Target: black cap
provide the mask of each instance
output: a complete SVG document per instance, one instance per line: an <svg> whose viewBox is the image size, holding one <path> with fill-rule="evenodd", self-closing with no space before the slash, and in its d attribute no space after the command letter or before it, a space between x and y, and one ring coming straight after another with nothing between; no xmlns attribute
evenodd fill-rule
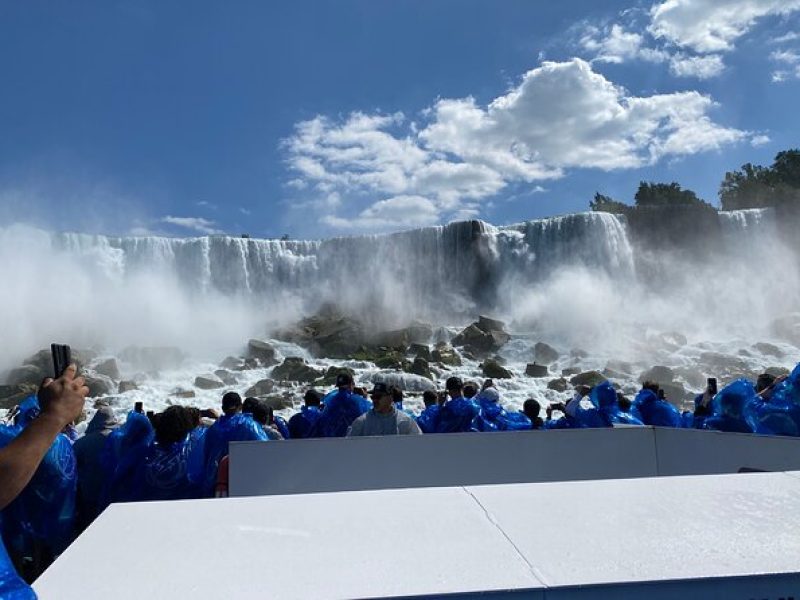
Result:
<svg viewBox="0 0 800 600"><path fill-rule="evenodd" d="M463 383L461 379L457 377L453 376L447 379L444 387L448 390L458 390L463 389Z"/></svg>
<svg viewBox="0 0 800 600"><path fill-rule="evenodd" d="M380 382L376 382L373 388L370 392L370 396L382 396L391 393L386 383Z"/></svg>
<svg viewBox="0 0 800 600"><path fill-rule="evenodd" d="M348 373L344 372L337 375L336 382L336 386L339 387L351 385L354 383L353 377Z"/></svg>

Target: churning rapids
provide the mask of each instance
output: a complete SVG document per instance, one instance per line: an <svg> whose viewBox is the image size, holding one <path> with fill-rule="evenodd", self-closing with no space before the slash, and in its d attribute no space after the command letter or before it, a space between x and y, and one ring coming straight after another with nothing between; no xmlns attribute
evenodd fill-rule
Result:
<svg viewBox="0 0 800 600"><path fill-rule="evenodd" d="M790 367L800 360L799 340L773 323L800 310L800 282L797 251L781 240L773 213L766 209L719 213L718 245L713 253L692 254L676 243L674 249L652 248L644 235L632 236L624 218L604 213L582 213L498 227L475 220L393 234L310 241L279 241L220 236L180 239L153 237L120 238L70 233L51 233L21 225L0 228L0 274L5 285L0 300L0 374L55 340L97 350L99 357L118 356L126 346L178 346L189 356L178 369L141 372L121 360L122 378L136 380L140 389L112 395L111 404L124 413L138 400L157 410L174 401L217 406L221 390L197 391L193 400L178 400L170 396L177 388L191 390L196 375L214 371L225 356L242 353L248 338L269 339L270 332L315 312L322 304L332 302L380 331L401 327L414 319L434 324L433 341L448 340L481 313L506 321L512 339L497 352L516 377L498 382L505 403L516 407L527 397L537 397L543 405L567 396L546 387L565 368L610 370L625 390L631 391L642 371L657 364L673 368L674 380L688 391L699 390L706 376L757 372L767 367ZM381 373L372 363L315 358L296 345L279 342L275 344L282 356L303 356L314 366L350 365L365 384ZM548 378L534 379L523 375L537 341L546 342L560 351ZM271 373L269 368L237 373L239 392ZM453 371L469 379L482 377L477 361L467 360ZM407 387L420 391L420 382L408 375Z"/></svg>

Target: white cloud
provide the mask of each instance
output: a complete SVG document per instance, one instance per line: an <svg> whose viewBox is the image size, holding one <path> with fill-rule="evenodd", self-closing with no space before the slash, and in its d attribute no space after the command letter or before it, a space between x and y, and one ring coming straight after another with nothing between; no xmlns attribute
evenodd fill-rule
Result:
<svg viewBox="0 0 800 600"><path fill-rule="evenodd" d="M750 142L753 147L758 147L766 144L772 141L767 135L759 134L761 135L755 135L751 138Z"/></svg>
<svg viewBox="0 0 800 600"><path fill-rule="evenodd" d="M525 74L517 86L483 107L473 98L441 99L423 113L423 122L409 124L403 115L369 115L357 112L338 122L322 116L297 124L294 135L283 143L288 153L287 163L315 198L309 206L324 216L322 222L331 227L417 226L479 213L481 202L494 196L511 183L534 183L561 177L570 168L626 169L650 165L664 157L686 155L716 149L747 138L749 133L715 124L708 115L716 104L708 97L693 91L638 97L613 84L581 59L562 62L547 62ZM341 217L343 211L354 216Z"/></svg>
<svg viewBox="0 0 800 600"><path fill-rule="evenodd" d="M730 51L735 41L750 30L758 19L772 15L784 15L800 9L800 0L667 0L651 8L651 22L648 30L655 38L662 38L680 47L689 48L700 53Z"/></svg>
<svg viewBox="0 0 800 600"><path fill-rule="evenodd" d="M222 231L217 229L214 227L215 223L214 222L201 217L183 217L167 216L161 219L162 222L198 232L199 233L207 235L223 233Z"/></svg>
<svg viewBox="0 0 800 600"><path fill-rule="evenodd" d="M722 57L716 54L701 56L688 56L681 53L677 53L670 58L670 72L674 75L682 77L694 77L700 79L707 79L718 76L724 71L725 67Z"/></svg>
<svg viewBox="0 0 800 600"><path fill-rule="evenodd" d="M772 81L778 83L786 81L790 79L800 79L800 54L793 50L779 50L771 52L770 57L772 61L782 64L784 68L779 68L773 72L771 77Z"/></svg>
<svg viewBox="0 0 800 600"><path fill-rule="evenodd" d="M773 44L780 44L793 41L800 39L800 33L792 31L785 34L770 39L769 42Z"/></svg>
<svg viewBox="0 0 800 600"><path fill-rule="evenodd" d="M781 50L779 51L774 51L770 54L770 58L774 61L783 63L793 65L800 63L800 54L794 51L790 50Z"/></svg>

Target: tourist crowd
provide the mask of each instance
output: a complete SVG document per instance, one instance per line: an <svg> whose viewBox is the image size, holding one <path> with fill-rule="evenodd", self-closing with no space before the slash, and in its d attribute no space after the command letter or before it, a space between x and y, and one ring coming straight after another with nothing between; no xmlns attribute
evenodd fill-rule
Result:
<svg viewBox="0 0 800 600"><path fill-rule="evenodd" d="M174 405L159 413L144 413L140 405L120 424L110 406L100 406L80 438L69 423L56 434L27 484L16 497L0 504L0 524L3 541L18 571L30 581L111 503L210 497L227 494L227 455L230 441L269 441L307 438L563 429L646 425L800 436L800 363L788 377L760 376L755 384L745 379L736 380L717 392L712 385L696 398L694 410L682 412L667 400L657 382L646 381L633 400L627 399L607 380L593 387L578 386L572 399L545 407L543 419L541 405L534 399L525 400L522 411L505 410L498 390L489 378L480 384L449 377L442 392L426 391L423 395L424 408L416 416L403 407L403 391L377 382L370 392L356 387L350 373L338 374L335 388L324 396L312 388L305 392L301 409L286 422L263 401L229 392L222 396L221 411ZM37 396L28 397L0 423L0 460L49 412L42 401L44 386Z"/></svg>

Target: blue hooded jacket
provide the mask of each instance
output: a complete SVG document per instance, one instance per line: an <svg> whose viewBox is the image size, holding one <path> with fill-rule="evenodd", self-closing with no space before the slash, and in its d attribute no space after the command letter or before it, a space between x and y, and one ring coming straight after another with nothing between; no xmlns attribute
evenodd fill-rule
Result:
<svg viewBox="0 0 800 600"><path fill-rule="evenodd" d="M659 399L657 395L651 390L647 389L642 389L637 395L634 400L632 410L632 415L646 425L679 428L682 426L682 417L677 408L667 401Z"/></svg>
<svg viewBox="0 0 800 600"><path fill-rule="evenodd" d="M348 390L337 390L328 393L323 400L324 407L319 417L313 427L309 437L345 437L348 429L357 418L371 409L373 405L365 398Z"/></svg>
<svg viewBox="0 0 800 600"><path fill-rule="evenodd" d="M252 415L243 413L237 413L232 415L223 415L206 431L204 443L204 491L206 496L211 496L216 482L218 466L221 459L228 454L229 441L268 441L268 436L260 424L253 420Z"/></svg>
<svg viewBox="0 0 800 600"><path fill-rule="evenodd" d="M440 408L436 432L443 433L463 432L472 431L472 423L479 412L479 406L472 400L461 396L454 399L447 400Z"/></svg>
<svg viewBox="0 0 800 600"><path fill-rule="evenodd" d="M289 434L292 439L300 439L310 437L310 434L321 414L321 409L316 406L304 406L301 407L300 412L295 414L289 419L288 426L288 430Z"/></svg>
<svg viewBox="0 0 800 600"><path fill-rule="evenodd" d="M756 399L756 393L752 383L745 379L737 379L721 390L714 398L712 402L712 416L706 418L703 427L707 429L728 432L753 433L754 429L747 419L747 415L750 411L748 405Z"/></svg>

